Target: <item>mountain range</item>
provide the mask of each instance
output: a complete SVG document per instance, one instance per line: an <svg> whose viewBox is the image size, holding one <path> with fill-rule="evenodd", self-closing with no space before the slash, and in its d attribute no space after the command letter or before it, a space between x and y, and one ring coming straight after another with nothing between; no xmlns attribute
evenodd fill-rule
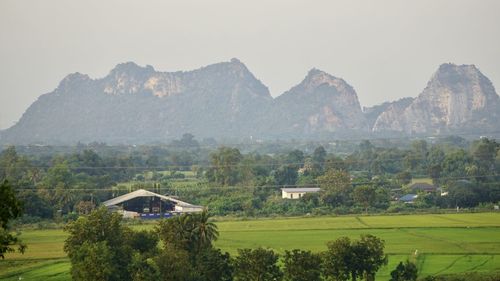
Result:
<svg viewBox="0 0 500 281"><path fill-rule="evenodd" d="M165 142L189 132L199 138L236 139L254 138L263 139L319 139L354 137L369 138L373 136L426 136L459 133L482 134L499 131L500 126L497 121L500 116L500 100L490 80L473 65L442 64L434 74L422 92L415 98L405 98L362 109L354 88L345 81L318 69L309 70L304 80L273 100L267 87L252 74L244 64L237 59L215 64L192 71L160 72L149 66L143 67L131 62L119 64L104 78L94 79L76 72L65 77L54 91L40 96L26 111L16 124L0 133L0 144L73 144L77 142L103 142L118 144Z"/></svg>

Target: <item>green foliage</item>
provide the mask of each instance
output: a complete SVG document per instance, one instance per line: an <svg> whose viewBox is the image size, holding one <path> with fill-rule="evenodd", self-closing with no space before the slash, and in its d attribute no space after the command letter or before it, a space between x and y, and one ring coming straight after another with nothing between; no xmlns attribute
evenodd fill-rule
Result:
<svg viewBox="0 0 500 281"><path fill-rule="evenodd" d="M398 265L394 270L390 272L391 277L390 281L416 281L418 276L418 271L416 265L408 260L407 259L405 263L401 262Z"/></svg>
<svg viewBox="0 0 500 281"><path fill-rule="evenodd" d="M305 159L305 155L304 154L301 150L296 149L294 150L289 152L286 157L286 161L288 164L293 166L296 170L303 166L303 163Z"/></svg>
<svg viewBox="0 0 500 281"><path fill-rule="evenodd" d="M500 144L495 141L496 140L491 140L487 138L483 138L477 142L473 144L472 153L473 159L478 163L479 167L482 171L482 172L486 174L494 170L495 161L496 155L497 157L497 152L500 148Z"/></svg>
<svg viewBox="0 0 500 281"><path fill-rule="evenodd" d="M123 280L127 279L129 275L128 266L130 262L133 248L127 243L131 230L121 224L121 215L114 213L109 213L106 208L102 207L94 211L88 216L79 218L75 221L70 223L65 227L65 231L69 234L64 245L64 249L71 261L72 265L72 277L76 280Z"/></svg>
<svg viewBox="0 0 500 281"><path fill-rule="evenodd" d="M410 252L419 249L418 261L419 267L419 275L424 276L438 272L455 273L463 272L474 268L483 273L493 271L500 265L495 245L499 244L500 238L499 231L500 221L496 212L472 213L392 216L334 216L248 220L228 220L217 223L221 236L214 245L231 253L236 253L238 248L250 248L256 245L266 245L275 249L291 250L299 244L302 250L323 251L325 242L343 236L355 237L363 233L370 233L386 240L386 250L390 255L390 266L381 269L377 274L377 280L389 280L389 274L397 265L400 260L405 260ZM26 280L69 280L70 264L62 248L66 234L59 230L24 230L23 239L29 246L30 251L23 256L16 253L8 254L6 261L0 261L0 279L13 280L21 276ZM148 259L158 266L156 257L146 254L139 258L144 262ZM152 228L149 224L132 226L137 229ZM185 270L198 271L187 266ZM137 251L132 254L132 259L139 253ZM461 280L470 280L460 275ZM135 271L129 269L131 276ZM461 243L456 243L459 237ZM433 237L432 241L427 237ZM490 281L495 279L485 279Z"/></svg>
<svg viewBox="0 0 500 281"><path fill-rule="evenodd" d="M186 281L191 280L191 276L193 275L193 269L190 260L189 253L182 249L176 248L169 244L164 246L162 250L158 256L156 256L154 260L158 267L162 281Z"/></svg>
<svg viewBox="0 0 500 281"><path fill-rule="evenodd" d="M222 253L220 249L208 248L202 251L197 255L195 263L195 271L197 275L196 280L203 281L229 281L233 280L233 267L231 258L228 253Z"/></svg>
<svg viewBox="0 0 500 281"><path fill-rule="evenodd" d="M205 209L202 213L185 214L164 220L159 223L156 229L157 232L164 245L176 249L180 249L189 253L191 260L195 260L197 255L204 250L212 247L212 242L217 240L219 234L216 225L212 222L208 222L209 216L208 212Z"/></svg>
<svg viewBox="0 0 500 281"><path fill-rule="evenodd" d="M295 185L297 181L298 177L297 168L293 165L285 165L277 169L274 173L274 177L276 185L282 186L291 185Z"/></svg>
<svg viewBox="0 0 500 281"><path fill-rule="evenodd" d="M459 149L447 154L442 164L442 174L446 175L446 178L441 179L441 182L446 182L446 180L454 180L459 179L467 175L466 167L468 167L472 161L471 157L464 149Z"/></svg>
<svg viewBox="0 0 500 281"><path fill-rule="evenodd" d="M114 260L121 257L115 256L111 247L108 246L106 241L101 241L93 243L85 240L78 248L78 251L72 252L72 266L71 271L72 279L76 281L82 281L95 280L97 281L120 280L113 277L119 275L124 276L114 264Z"/></svg>
<svg viewBox="0 0 500 281"><path fill-rule="evenodd" d="M360 240L352 241L347 237L342 237L336 240L327 243L328 250L323 253L323 263L324 275L332 280L345 281L351 279L354 281L359 278L369 281L374 280L376 272L380 269L380 267L387 264L388 259L384 252L384 241L372 235L361 235Z"/></svg>
<svg viewBox="0 0 500 281"><path fill-rule="evenodd" d="M193 150L199 149L199 145L198 141L194 139L194 135L187 133L185 133L180 140L175 140L171 142L171 146L172 146L178 149Z"/></svg>
<svg viewBox="0 0 500 281"><path fill-rule="evenodd" d="M396 176L397 179L401 185L406 185L410 183L412 179L412 176L410 172L408 171L405 171L398 173Z"/></svg>
<svg viewBox="0 0 500 281"><path fill-rule="evenodd" d="M127 242L133 249L137 251L141 254L154 254L158 250L157 247L159 240L157 233L153 231L143 230L138 231L128 231L126 238L127 238L126 244Z"/></svg>
<svg viewBox="0 0 500 281"><path fill-rule="evenodd" d="M317 182L318 182L321 189L321 198L324 203L328 205L334 206L341 205L347 205L350 199L350 194L352 190L351 178L348 172L340 170L327 170L324 175L317 178Z"/></svg>
<svg viewBox="0 0 500 281"><path fill-rule="evenodd" d="M18 192L17 196L19 200L23 202L23 213L33 217L44 218L52 218L53 212L53 206L46 200L44 200L36 190L32 190L26 189L28 190L22 190Z"/></svg>
<svg viewBox="0 0 500 281"><path fill-rule="evenodd" d="M161 280L161 276L160 269L156 263L153 257L149 257L149 256L138 253L133 254L131 262L129 266L129 270L131 275L131 281L157 281Z"/></svg>
<svg viewBox="0 0 500 281"><path fill-rule="evenodd" d="M21 183L25 183L29 182L30 178L37 178L37 171L35 169L31 168L31 164L26 157L24 157L18 154L14 146L10 146L3 150L0 154L0 180L7 180L13 184L18 185Z"/></svg>
<svg viewBox="0 0 500 281"><path fill-rule="evenodd" d="M207 172L207 178L209 181L224 185L233 185L239 181L239 177L238 164L242 160L242 156L239 150L235 148L221 147L215 152L210 155L211 162L211 166Z"/></svg>
<svg viewBox="0 0 500 281"><path fill-rule="evenodd" d="M352 271L356 275L356 271L354 268L354 262L353 253L351 249L351 240L347 237L341 237L334 241L328 242L327 245L328 250L323 253L323 275L329 280L341 281L345 281L349 280Z"/></svg>
<svg viewBox="0 0 500 281"><path fill-rule="evenodd" d="M145 231L133 231L129 228L122 225L121 215L109 213L104 207L94 211L88 217L81 217L74 222L68 224L65 230L69 233L64 245L64 249L71 261L71 275L74 280L188 280L210 281L214 280L232 280L232 268L230 262L230 256L212 248L212 242L216 240L218 234L216 226L208 220L207 212L196 214L184 215L161 221L155 232ZM163 248L158 250L158 233L163 243Z"/></svg>
<svg viewBox="0 0 500 281"><path fill-rule="evenodd" d="M368 211L368 207L372 206L377 198L377 196L375 188L365 185L361 185L363 186L357 186L354 190L352 195L354 200L365 208L365 212L367 213Z"/></svg>
<svg viewBox="0 0 500 281"><path fill-rule="evenodd" d="M17 199L15 194L11 186L7 180L4 180L0 185L0 198L2 198L0 201L0 228L7 229L9 221L17 218L21 215L22 211L22 203Z"/></svg>
<svg viewBox="0 0 500 281"><path fill-rule="evenodd" d="M22 203L17 199L13 190L8 181L4 180L0 185L0 254L0 258L4 260L4 254L7 252L13 252L14 250L13 246L18 245L18 250L23 253L26 247L23 243L22 244L19 238L15 235L10 232L9 222L21 216L22 210Z"/></svg>
<svg viewBox="0 0 500 281"><path fill-rule="evenodd" d="M321 175L324 171L325 162L327 154L326 151L323 146L318 146L314 151L312 157L312 174L315 176Z"/></svg>
<svg viewBox="0 0 500 281"><path fill-rule="evenodd" d="M353 143L337 141L335 145L325 144L274 143L250 147L244 144L236 148L224 147L214 150L214 143L202 148L192 135L187 134L177 141L173 141L170 145L112 147L97 143L72 147L8 147L0 153L0 179L6 178L15 188L16 196L24 202L25 221L43 218L73 218L75 211L81 214L87 213L91 206L139 188L175 195L188 202L209 207L211 214L220 215L252 216L359 213L364 210L385 211L412 211L429 208L454 208L457 204L461 207L473 208L483 203L497 203L500 199L500 149L497 141L485 138L475 141L468 147L465 140L458 138L439 139L433 144L420 140L409 143L402 141L395 147L395 142L385 141L362 141L356 147ZM442 196L438 194L422 197L411 207L390 207L390 199L403 195L398 189L412 177L430 177L436 185L450 192L450 196ZM278 200L281 185L293 185L308 186L317 184L321 186L321 201L301 200L297 204ZM353 187L363 185L374 187L376 200L362 200ZM468 182L466 187L460 184L460 180ZM342 170L348 177L338 176ZM253 151L243 154L239 151Z"/></svg>
<svg viewBox="0 0 500 281"><path fill-rule="evenodd" d="M270 249L267 250L263 248L258 248L254 249L238 249L238 255L235 259L234 266L235 273L234 274L235 280L240 281L268 281L281 280L283 274L277 264L279 257L280 256Z"/></svg>
<svg viewBox="0 0 500 281"><path fill-rule="evenodd" d="M311 251L307 251L295 249L291 251L286 250L283 258L284 270L284 280L291 281L317 281L321 280L321 259L320 255L312 253Z"/></svg>

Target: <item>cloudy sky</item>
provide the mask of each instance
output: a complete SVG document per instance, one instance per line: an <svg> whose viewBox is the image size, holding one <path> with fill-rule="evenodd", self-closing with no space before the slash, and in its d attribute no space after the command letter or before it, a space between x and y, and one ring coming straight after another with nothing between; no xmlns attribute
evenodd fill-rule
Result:
<svg viewBox="0 0 500 281"><path fill-rule="evenodd" d="M94 78L103 77L119 62L133 61L141 65L149 64L162 71L190 70L213 63L239 58L270 90L273 96L277 96L302 80L309 69L316 67L344 79L354 87L363 107L408 96L416 96L422 91L431 75L441 63L474 64L500 88L500 1L472 0L357 1L307 0L302 1L238 0L193 1L189 0L169 1L124 0L110 1L51 1L0 0L0 129L12 126L27 108L39 95L52 91L67 74L74 72L86 73Z"/></svg>

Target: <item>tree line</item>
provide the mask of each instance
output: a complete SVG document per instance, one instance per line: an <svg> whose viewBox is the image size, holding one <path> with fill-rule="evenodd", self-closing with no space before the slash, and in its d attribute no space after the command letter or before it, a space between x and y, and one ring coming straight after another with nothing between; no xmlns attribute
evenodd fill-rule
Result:
<svg viewBox="0 0 500 281"><path fill-rule="evenodd" d="M384 251L385 241L371 235L362 235L357 241L344 237L328 242L325 251L318 253L300 249L286 250L282 256L273 250L259 247L252 249L238 249L238 253L235 257L216 248L213 243L219 236L215 223L209 221L208 213L185 214L160 221L152 231L135 231L121 223L121 215L114 213L110 213L103 207L68 224L65 229L69 235L63 247L71 261L71 275L74 280L135 280L165 280L180 281L184 280L217 281L233 280L250 281L283 280L309 281L322 280L374 280L378 270L387 264L388 259ZM416 280L418 271L412 262L401 263L393 272L391 280Z"/></svg>
<svg viewBox="0 0 500 281"><path fill-rule="evenodd" d="M471 208L483 204L496 204L500 199L500 146L497 141L484 138L470 142L457 138L451 138L445 142L429 143L424 140L417 140L401 147L386 145L376 146L369 141L362 141L353 146L349 153L336 154L327 151L331 146L306 147L302 150L277 145L263 149L243 152L235 147L201 146L192 135L186 135L167 146L109 147L104 144L79 145L65 150L48 147L7 147L0 154L0 180L7 179L15 188L16 195L25 202L25 220L40 218L60 218L73 219L79 214L87 213L103 201L139 188L176 195L191 203L209 207L211 214L220 215L266 216L275 214L290 215L335 213L339 214L369 212L396 212L430 208ZM441 192L420 193L414 204L394 203L395 199L405 194L414 192L407 187L413 178L428 177L448 196L441 196ZM299 200L281 200L280 187L319 186L322 191L318 194L305 196ZM175 187L174 182L182 178L187 170L196 177L196 182L182 188ZM124 181L133 183L128 189L119 187Z"/></svg>

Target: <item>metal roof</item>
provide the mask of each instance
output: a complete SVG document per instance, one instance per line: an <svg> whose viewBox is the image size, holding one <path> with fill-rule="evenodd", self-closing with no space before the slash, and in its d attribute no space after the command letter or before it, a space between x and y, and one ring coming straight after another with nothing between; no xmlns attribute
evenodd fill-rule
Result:
<svg viewBox="0 0 500 281"><path fill-rule="evenodd" d="M419 196L416 194L407 194L405 195L400 198L399 197L399 201L408 202L410 202L417 198Z"/></svg>
<svg viewBox="0 0 500 281"><path fill-rule="evenodd" d="M139 197L156 197L176 203L177 205L189 207L202 207L200 206L192 205L192 204L167 196L159 194L149 191L143 189L139 189L130 193L125 194L111 199L104 202L103 201L103 205L107 207L119 204L126 201Z"/></svg>
<svg viewBox="0 0 500 281"><path fill-rule="evenodd" d="M320 191L320 188L316 188L316 187L314 188L281 188L281 190L286 192L289 193L303 193L312 192L316 192Z"/></svg>

